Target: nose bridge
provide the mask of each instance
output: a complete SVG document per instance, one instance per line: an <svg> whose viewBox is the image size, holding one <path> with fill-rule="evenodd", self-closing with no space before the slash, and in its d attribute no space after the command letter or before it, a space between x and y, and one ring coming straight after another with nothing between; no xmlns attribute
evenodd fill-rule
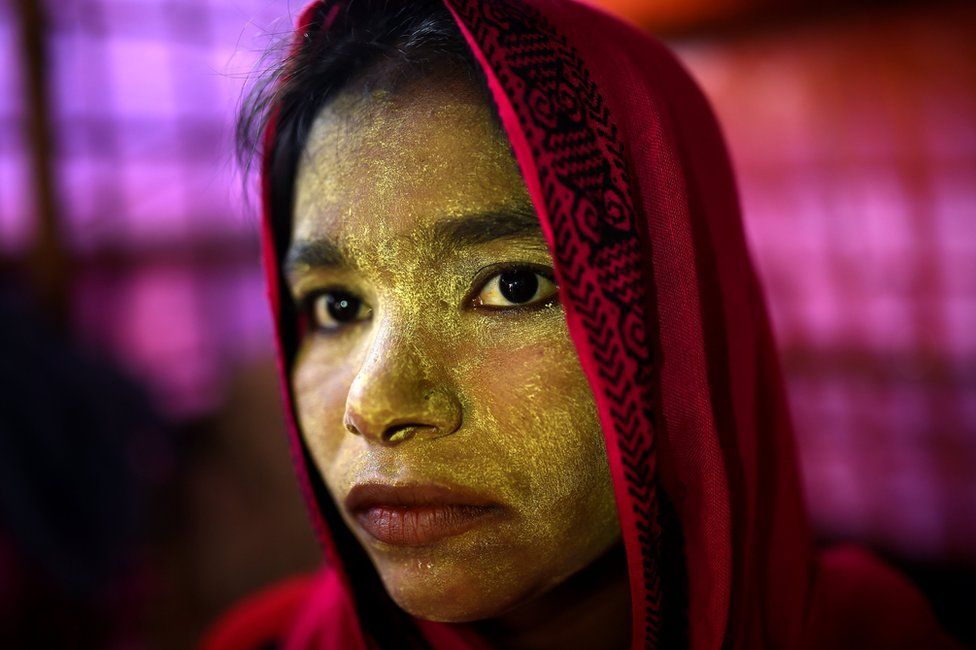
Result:
<svg viewBox="0 0 976 650"><path fill-rule="evenodd" d="M432 328L416 305L409 304L385 306L374 315L373 335L369 343L357 377L378 373L391 375L390 379L398 383L423 382L435 382L436 368L431 356L437 352L429 348L438 343L432 335Z"/></svg>
<svg viewBox="0 0 976 650"><path fill-rule="evenodd" d="M411 305L388 308L375 316L372 335L348 393L344 420L347 430L384 444L395 444L414 437L431 438L452 434L460 425L462 416L460 402L444 367L445 351L434 327Z"/></svg>

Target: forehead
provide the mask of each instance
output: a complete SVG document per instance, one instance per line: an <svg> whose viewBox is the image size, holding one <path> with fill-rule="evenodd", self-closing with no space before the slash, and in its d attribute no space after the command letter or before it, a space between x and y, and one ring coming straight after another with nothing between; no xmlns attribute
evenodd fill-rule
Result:
<svg viewBox="0 0 976 650"><path fill-rule="evenodd" d="M474 211L523 207L531 202L507 140L495 122L490 108L471 83L460 79L431 80L426 78L392 94L381 90L365 95L354 90L342 93L326 106L314 122L305 151L299 159L293 220L293 240L327 237L331 239L375 241L376 236L401 236L419 233L439 219Z"/></svg>

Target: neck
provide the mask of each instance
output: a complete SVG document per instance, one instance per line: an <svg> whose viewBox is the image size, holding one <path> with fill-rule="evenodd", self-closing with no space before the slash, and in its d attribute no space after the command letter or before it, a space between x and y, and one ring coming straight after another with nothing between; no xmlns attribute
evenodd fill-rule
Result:
<svg viewBox="0 0 976 650"><path fill-rule="evenodd" d="M627 648L630 640L631 610L629 581L623 543L619 543L588 566L545 594L499 617L479 624L479 630L493 646L517 649L528 648L543 650L550 648L570 649L577 648Z"/></svg>

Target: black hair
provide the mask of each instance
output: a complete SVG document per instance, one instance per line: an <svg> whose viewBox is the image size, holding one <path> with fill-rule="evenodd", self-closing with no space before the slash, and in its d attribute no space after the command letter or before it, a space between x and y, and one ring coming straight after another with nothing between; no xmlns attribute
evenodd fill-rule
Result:
<svg viewBox="0 0 976 650"><path fill-rule="evenodd" d="M444 74L460 75L472 81L490 103L488 85L443 0L413 0L403 3L386 0L349 0L341 4L328 29L323 29L328 12L337 3L320 3L298 44L282 43L288 53L259 78L246 95L237 122L238 156L247 176L254 163L262 163L270 185L269 210L277 259L281 261L290 239L294 183L299 161L316 116L341 91L359 86L365 95L378 86L394 90L411 81ZM309 472L314 495L348 572L360 622L373 645L383 648L421 648L427 646L411 619L390 599L369 559L339 515L318 471ZM279 313L286 366L290 368L298 342L288 333L297 331L295 307L283 299ZM272 140L264 151L264 132L274 119ZM316 467L303 443L303 459L308 468Z"/></svg>

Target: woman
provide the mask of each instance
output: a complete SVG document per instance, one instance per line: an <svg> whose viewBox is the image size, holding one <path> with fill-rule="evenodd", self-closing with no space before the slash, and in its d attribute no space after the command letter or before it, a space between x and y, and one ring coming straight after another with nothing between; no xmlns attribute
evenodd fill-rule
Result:
<svg viewBox="0 0 976 650"><path fill-rule="evenodd" d="M642 33L582 4L555 0L379 2L322 0L303 12L290 54L242 125L263 127L264 255L295 463L327 560L321 575L276 587L237 609L207 639L209 648L523 647L950 648L918 594L904 580L862 551L813 549L801 498L790 425L763 301L746 250L733 180L722 140L706 101L672 55Z"/></svg>

